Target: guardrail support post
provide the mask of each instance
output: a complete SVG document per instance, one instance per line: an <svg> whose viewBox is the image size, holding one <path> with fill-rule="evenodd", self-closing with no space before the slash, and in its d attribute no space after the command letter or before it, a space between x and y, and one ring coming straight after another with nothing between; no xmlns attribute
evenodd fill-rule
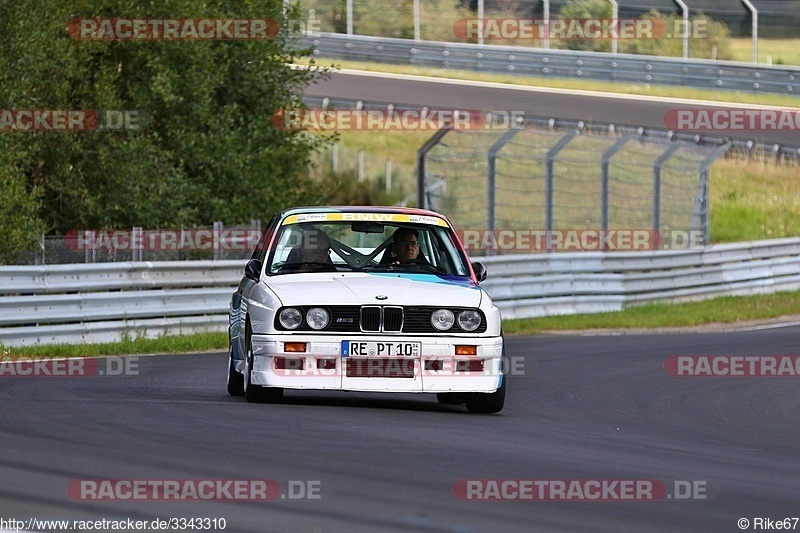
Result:
<svg viewBox="0 0 800 533"><path fill-rule="evenodd" d="M453 128L450 125L440 128L418 151L417 158L417 206L420 208L426 208L427 204L425 191L426 187L426 177L425 160L428 152L439 143L444 136Z"/></svg>
<svg viewBox="0 0 800 533"><path fill-rule="evenodd" d="M546 249L548 252L552 251L552 233L554 229L554 207L553 203L554 189L554 160L557 155L580 131L574 130L565 135L547 152L546 159L546 198L545 202L546 206Z"/></svg>

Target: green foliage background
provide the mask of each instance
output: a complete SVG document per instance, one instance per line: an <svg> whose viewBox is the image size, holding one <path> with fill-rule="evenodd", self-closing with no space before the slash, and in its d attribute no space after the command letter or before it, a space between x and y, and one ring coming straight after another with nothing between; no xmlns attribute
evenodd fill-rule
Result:
<svg viewBox="0 0 800 533"><path fill-rule="evenodd" d="M322 186L307 177L306 165L313 149L327 139L279 130L269 121L275 111L299 107L301 94L314 75L307 69L291 69L290 63L308 52L297 49L288 33L267 41L96 41L71 39L66 31L69 18L283 18L282 2L271 0L146 0L0 0L0 109L67 109L138 110L150 117L140 131L52 132L0 131L0 256L7 257L28 248L39 233L62 233L74 228L126 228L136 225L152 228L210 224L217 219L232 224L263 218L288 205L319 203L323 197ZM292 9L284 17L298 18L298 11Z"/></svg>

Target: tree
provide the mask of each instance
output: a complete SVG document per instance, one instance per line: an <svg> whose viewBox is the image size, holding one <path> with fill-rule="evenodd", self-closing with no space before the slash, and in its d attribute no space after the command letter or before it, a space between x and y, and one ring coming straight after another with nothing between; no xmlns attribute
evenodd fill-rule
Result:
<svg viewBox="0 0 800 533"><path fill-rule="evenodd" d="M578 20L582 19L603 20L610 20L612 17L612 10L610 2L606 0L570 0L567 4L563 6L559 12L559 18L566 20ZM558 47L573 50L603 52L607 52L611 51L611 41L607 38L600 39L568 39L560 40L556 43Z"/></svg>
<svg viewBox="0 0 800 533"><path fill-rule="evenodd" d="M9 166L0 173L0 205L8 199L31 216L30 228L61 232L76 228L158 227L207 224L219 219L234 224L268 216L289 205L320 202L321 188L306 177L306 167L311 151L326 139L318 136L311 140L304 133L277 129L270 120L274 112L300 107L302 91L316 75L308 68L291 68L293 61L309 52L297 48L294 35L286 30L288 19L298 17L296 10L282 11L282 3L271 0L232 1L166 0L79 0L68 3L57 0L0 0L0 109L139 111L142 128L136 131L44 132L0 131L0 148ZM275 19L285 28L274 39L266 40L76 40L66 31L71 18L176 19Z"/></svg>

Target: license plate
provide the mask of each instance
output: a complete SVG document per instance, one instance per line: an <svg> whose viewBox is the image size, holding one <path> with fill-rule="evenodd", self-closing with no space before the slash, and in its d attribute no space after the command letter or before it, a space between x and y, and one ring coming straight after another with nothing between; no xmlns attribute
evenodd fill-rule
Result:
<svg viewBox="0 0 800 533"><path fill-rule="evenodd" d="M419 356L421 352L421 342L382 342L360 341L342 341L341 346L341 353L342 357L358 356L376 357L395 356L408 356L412 357Z"/></svg>

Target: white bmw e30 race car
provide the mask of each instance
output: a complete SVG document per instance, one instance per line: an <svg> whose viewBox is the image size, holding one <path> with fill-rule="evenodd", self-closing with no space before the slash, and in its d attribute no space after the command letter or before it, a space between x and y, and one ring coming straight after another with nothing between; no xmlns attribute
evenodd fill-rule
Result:
<svg viewBox="0 0 800 533"><path fill-rule="evenodd" d="M500 311L479 284L487 275L482 263L471 263L454 229L444 216L428 210L385 207L310 207L285 210L272 218L249 262L230 304L228 392L255 402L278 402L286 389L435 393L440 404L465 404L470 413L497 413L504 407L506 382L503 370L503 341Z"/></svg>

